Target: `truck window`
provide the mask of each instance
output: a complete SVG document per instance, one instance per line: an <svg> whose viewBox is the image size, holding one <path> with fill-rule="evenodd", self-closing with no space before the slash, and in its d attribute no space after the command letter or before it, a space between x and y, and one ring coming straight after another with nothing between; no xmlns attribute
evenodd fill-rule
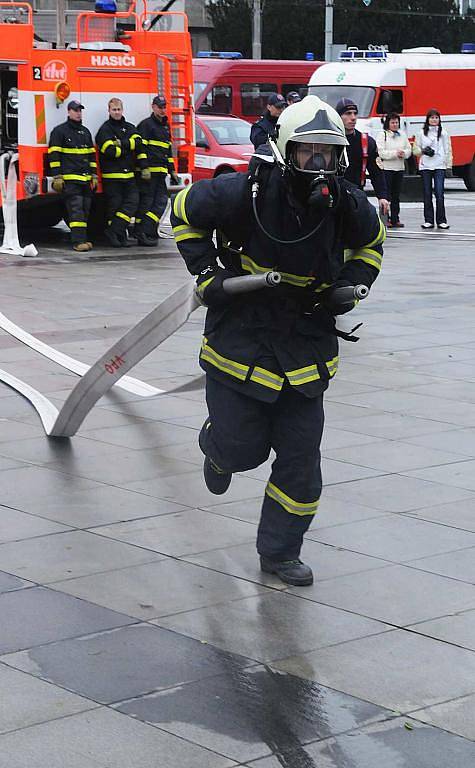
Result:
<svg viewBox="0 0 475 768"><path fill-rule="evenodd" d="M218 85L212 88L203 101L198 109L198 113L209 114L231 114L232 110L232 86Z"/></svg>
<svg viewBox="0 0 475 768"><path fill-rule="evenodd" d="M401 90L396 90L384 89L386 90L381 90L376 107L377 114L386 114L391 112L395 112L399 114L403 113L403 94Z"/></svg>
<svg viewBox="0 0 475 768"><path fill-rule="evenodd" d="M194 84L194 103L196 107L196 105L199 99L206 88L207 88L208 84L207 82L199 82L195 81Z"/></svg>
<svg viewBox="0 0 475 768"><path fill-rule="evenodd" d="M265 111L267 104L267 100L270 94L278 91L277 83L242 83L240 87L241 94L242 114L249 116L260 116Z"/></svg>
<svg viewBox="0 0 475 768"><path fill-rule="evenodd" d="M288 93L293 91L297 92L302 99L307 94L308 90L308 83L282 83L282 95L286 98Z"/></svg>
<svg viewBox="0 0 475 768"><path fill-rule="evenodd" d="M338 101L344 97L352 99L358 107L358 116L364 118L370 116L375 97L375 90L373 87L361 86L327 85L319 84L309 86L309 94L317 96L324 101L335 107Z"/></svg>

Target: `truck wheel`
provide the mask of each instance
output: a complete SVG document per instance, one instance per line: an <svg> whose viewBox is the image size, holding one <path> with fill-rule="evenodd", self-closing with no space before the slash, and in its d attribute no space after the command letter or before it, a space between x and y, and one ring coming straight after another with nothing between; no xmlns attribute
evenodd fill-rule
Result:
<svg viewBox="0 0 475 768"><path fill-rule="evenodd" d="M471 163L466 165L463 172L463 179L466 187L468 191L475 191L475 157Z"/></svg>

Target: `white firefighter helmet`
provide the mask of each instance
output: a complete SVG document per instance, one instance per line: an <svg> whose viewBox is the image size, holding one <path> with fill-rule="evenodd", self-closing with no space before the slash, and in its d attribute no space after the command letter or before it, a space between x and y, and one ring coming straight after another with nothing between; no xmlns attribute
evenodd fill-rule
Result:
<svg viewBox="0 0 475 768"><path fill-rule="evenodd" d="M347 146L348 142L346 138L343 122L336 110L316 96L309 95L299 102L288 106L279 117L277 123L277 135L276 144L283 158L288 158L288 142L315 143L330 144L340 146Z"/></svg>

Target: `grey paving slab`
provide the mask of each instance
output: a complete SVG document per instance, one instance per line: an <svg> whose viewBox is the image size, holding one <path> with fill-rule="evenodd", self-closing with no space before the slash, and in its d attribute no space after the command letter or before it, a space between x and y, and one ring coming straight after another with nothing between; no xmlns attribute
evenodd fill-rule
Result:
<svg viewBox="0 0 475 768"><path fill-rule="evenodd" d="M323 580L361 571L388 566L386 561L347 551L337 547L327 546L311 540L306 540L302 552L302 556L307 564L311 566L314 572L316 580L313 586L305 591L305 597L318 594L319 584ZM254 543L220 549L193 556L187 556L187 560L200 564L207 568L264 584L280 589L286 586L274 576L261 572L258 557ZM301 589L297 589L297 594L302 595Z"/></svg>
<svg viewBox="0 0 475 768"><path fill-rule="evenodd" d="M76 462L83 458L89 457L98 461L104 453L104 446L95 440L88 439L80 435L75 436L74 440L49 438L44 434L42 435L0 444L0 453L10 458L39 465L51 464L57 471L68 472L72 469L72 474L76 474L74 470ZM106 446L112 456L114 452L120 454L120 448L116 446Z"/></svg>
<svg viewBox="0 0 475 768"><path fill-rule="evenodd" d="M382 471L395 473L410 470L435 466L446 465L460 461L460 454L413 445L401 441L391 440L376 443L335 449L326 452L327 458L359 465Z"/></svg>
<svg viewBox="0 0 475 768"><path fill-rule="evenodd" d="M26 465L20 460L16 460L11 457L6 456L1 454L0 459L0 471L1 475L8 470L19 469L23 468Z"/></svg>
<svg viewBox="0 0 475 768"><path fill-rule="evenodd" d="M140 698L117 705L120 711L239 761L255 759L275 751L290 751L298 745L363 726L369 722L390 716L389 711L307 681L260 666L252 669L237 670L235 675L222 675Z"/></svg>
<svg viewBox="0 0 475 768"><path fill-rule="evenodd" d="M0 593L7 592L23 588L29 586L31 586L31 582L21 579L13 575L0 571Z"/></svg>
<svg viewBox="0 0 475 768"><path fill-rule="evenodd" d="M435 448L439 448L471 458L475 457L475 429L469 428L465 429L452 429L436 436L426 435L421 435L414 437L407 438L407 442L424 447Z"/></svg>
<svg viewBox="0 0 475 768"><path fill-rule="evenodd" d="M475 490L475 460L466 459L462 461L445 466L410 471L405 474L410 476L469 490Z"/></svg>
<svg viewBox="0 0 475 768"><path fill-rule="evenodd" d="M372 443L376 443L382 439L377 437L360 433L356 431L351 431L328 427L324 430L321 447L323 456L329 451L340 448L344 448Z"/></svg>
<svg viewBox="0 0 475 768"><path fill-rule="evenodd" d="M403 566L390 566L325 581L320 584L317 593L317 599L323 603L371 617L378 620L401 626L475 608L475 586Z"/></svg>
<svg viewBox="0 0 475 768"><path fill-rule="evenodd" d="M2 759L9 768L62 768L66 765L70 768L146 768L160 764L171 768L228 768L236 763L174 736L105 708L90 711L2 736L0 740Z"/></svg>
<svg viewBox="0 0 475 768"><path fill-rule="evenodd" d="M475 389L473 382L463 381L445 381L432 384L425 384L421 386L411 387L406 390L417 394L421 394L434 397L439 397L470 403L475 403ZM466 360L473 359L470 355L470 351L468 348Z"/></svg>
<svg viewBox="0 0 475 768"><path fill-rule="evenodd" d="M408 513L411 517L440 523L444 525L450 526L468 531L475 532L475 498L471 498L443 504L433 505L412 511Z"/></svg>
<svg viewBox="0 0 475 768"><path fill-rule="evenodd" d="M411 628L416 632L475 651L475 610L470 610L465 612L457 613L430 621L413 624Z"/></svg>
<svg viewBox="0 0 475 768"><path fill-rule="evenodd" d="M420 710L412 714L413 718L459 735L474 742L475 740L475 694L470 696L462 697L457 699Z"/></svg>
<svg viewBox="0 0 475 768"><path fill-rule="evenodd" d="M234 579L227 575L211 571L188 563L167 559L160 562L126 568L92 576L55 583L54 588L112 609L143 619L155 618L229 601L256 594L264 589L242 579Z"/></svg>
<svg viewBox="0 0 475 768"><path fill-rule="evenodd" d="M408 516L390 514L373 520L362 520L322 530L316 528L310 529L308 536L314 540L395 562L405 562L441 553L464 549L475 546L475 536L472 532L461 531L444 525L418 520Z"/></svg>
<svg viewBox="0 0 475 768"><path fill-rule="evenodd" d="M60 533L17 542L11 542L0 545L0 561L4 569L16 575L45 584L67 578L72 578L136 564L155 561L161 558L158 554L145 549L131 546L83 531L76 531L68 533Z"/></svg>
<svg viewBox="0 0 475 768"><path fill-rule="evenodd" d="M170 515L95 528L95 534L147 548L163 554L177 556L216 549L236 543L255 540L256 530L253 524L218 515L198 509L190 509Z"/></svg>
<svg viewBox="0 0 475 768"><path fill-rule="evenodd" d="M475 547L459 551L454 555L449 553L432 557L422 558L411 561L407 564L414 568L445 576L475 585Z"/></svg>
<svg viewBox="0 0 475 768"><path fill-rule="evenodd" d="M341 643L353 638L386 631L387 625L346 611L342 611L307 600L298 600L282 591L247 598L220 606L202 609L166 618L158 619L154 623L209 643L225 650L242 654L261 662L268 662L280 658L301 653L306 649L322 648L335 643ZM294 631L298 625L298 634Z"/></svg>
<svg viewBox="0 0 475 768"><path fill-rule="evenodd" d="M182 418L188 416L203 415L203 421L207 414L206 405L204 401L204 394L201 402L191 401L185 401L178 396L173 396L164 394L153 398L141 399L125 406L118 406L109 405L109 410L118 410L123 411L131 416L168 422L173 418ZM174 358L183 358L183 354L179 355L175 353Z"/></svg>
<svg viewBox="0 0 475 768"><path fill-rule="evenodd" d="M345 460L335 460L331 458L323 457L321 463L321 468L324 485L331 485L337 483L344 483L364 478L381 476L382 471L350 463Z"/></svg>
<svg viewBox="0 0 475 768"><path fill-rule="evenodd" d="M216 514L256 524L259 522L263 500L263 496L261 495L255 498L230 502L222 502L201 508L207 511L212 512ZM217 497L214 502L218 502Z"/></svg>
<svg viewBox="0 0 475 768"><path fill-rule="evenodd" d="M377 518L388 514L383 510L374 508L356 503L353 499L349 500L341 498L335 498L329 495L324 487L315 521L309 530L319 530L323 528L354 522L360 520Z"/></svg>
<svg viewBox="0 0 475 768"><path fill-rule="evenodd" d="M76 713L92 709L98 705L94 702L78 696L51 684L40 680L25 673L0 664L0 686L2 693L0 700L0 733L27 728L35 724L61 718Z"/></svg>
<svg viewBox="0 0 475 768"><path fill-rule="evenodd" d="M74 637L102 630L125 625L132 623L134 619L119 613L111 611L64 594L40 587L34 587L4 593L0 595L0 613L2 617L2 629L0 635L0 653L5 654L66 638Z"/></svg>
<svg viewBox="0 0 475 768"><path fill-rule="evenodd" d="M134 450L141 450L145 448L157 448L186 443L196 439L196 431L186 427L157 422L150 422L145 421L127 425L114 427L106 427L99 429L88 429L87 436L108 444L120 446Z"/></svg>
<svg viewBox="0 0 475 768"><path fill-rule="evenodd" d="M0 543L19 540L70 530L69 526L60 525L49 520L39 517L21 512L17 510L5 507L0 507Z"/></svg>
<svg viewBox="0 0 475 768"><path fill-rule="evenodd" d="M464 489L412 477L397 475L387 475L381 477L371 478L335 485L326 488L326 494L334 498L343 499L389 512L407 512L434 504L453 503L466 499L475 499L475 494Z"/></svg>
<svg viewBox="0 0 475 768"><path fill-rule="evenodd" d="M305 747L284 752L278 757L267 758L250 763L250 768L279 768L283 765L310 768L399 768L443 768L449 765L453 768L465 768L473 762L475 755L475 746L472 742L430 727L420 727L415 720L407 719L396 719L392 721L371 725L343 735L320 742L315 742Z"/></svg>
<svg viewBox="0 0 475 768"><path fill-rule="evenodd" d="M75 477L62 472L58 472L47 468L30 465L19 469L6 470L2 472L2 504L27 512L35 512L38 502L52 497L66 505L67 505L70 494L76 490L80 490L94 486L94 482L84 479Z"/></svg>
<svg viewBox="0 0 475 768"><path fill-rule="evenodd" d="M6 418L0 418L0 452L3 443L10 443L16 441L30 438L44 435L44 430L41 423L34 425L26 424L21 422L10 420Z"/></svg>
<svg viewBox="0 0 475 768"><path fill-rule="evenodd" d="M204 483L201 469L193 473L189 472L181 475L175 475L164 478L155 478L151 480L124 484L129 489L139 491L158 498L171 500L189 506L205 507L213 504L217 497L209 492ZM252 498L264 493L265 487L265 482L242 476L234 476L224 499L231 501Z"/></svg>
<svg viewBox="0 0 475 768"><path fill-rule="evenodd" d="M475 692L475 654L471 651L401 630L395 630L321 649L303 655L291 657L273 664L276 668L320 683L399 712L406 712Z"/></svg>
<svg viewBox="0 0 475 768"><path fill-rule="evenodd" d="M251 661L240 656L229 654L209 645L149 624L141 624L103 632L97 631L94 635L53 643L3 657L2 661L15 668L21 669L101 703L111 703L221 674L234 675L236 669L250 665Z"/></svg>

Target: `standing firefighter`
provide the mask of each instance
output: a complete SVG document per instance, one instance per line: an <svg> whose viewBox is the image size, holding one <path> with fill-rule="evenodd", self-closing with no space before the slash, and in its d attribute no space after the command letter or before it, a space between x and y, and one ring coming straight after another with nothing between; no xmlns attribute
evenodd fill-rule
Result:
<svg viewBox="0 0 475 768"><path fill-rule="evenodd" d="M168 201L168 195L166 183L167 174L169 174L173 183L178 184L179 180L176 174L172 152L171 136L166 111L167 103L164 97L156 96L152 102L152 115L139 123L137 127L147 151L148 160L151 176L150 180L139 180L140 200L136 218L135 234L139 245L148 246L156 246L158 242L158 226Z"/></svg>
<svg viewBox="0 0 475 768"><path fill-rule="evenodd" d="M142 179L150 179L146 154L142 139L134 125L125 121L122 100L113 97L108 103L109 117L96 134L96 143L98 147L107 215L107 226L104 233L112 246L116 248L128 245L127 228L136 212L139 198L135 177L135 170L137 166Z"/></svg>
<svg viewBox="0 0 475 768"><path fill-rule="evenodd" d="M52 185L55 191L63 194L70 229L73 249L80 252L91 250L92 244L87 238L87 223L92 203L92 190L97 188L97 165L91 132L82 124L82 111L85 106L74 100L68 103L68 117L66 121L53 129L51 133L48 152L50 168L54 178Z"/></svg>
<svg viewBox="0 0 475 768"><path fill-rule="evenodd" d="M205 457L204 475L208 490L219 495L228 489L233 473L249 470L266 461L272 448L276 454L263 502L257 540L261 569L292 585L312 584L312 570L299 559L303 538L317 510L321 491L320 444L323 427L323 394L338 367L338 335L353 338L336 330L335 316L354 308L354 299L337 300L335 287L371 285L380 271L385 230L374 207L368 203L365 194L342 178L346 162L344 126L336 111L313 95L284 110L277 122L277 139L270 142L275 161L258 163L250 176L238 172L199 182L175 196L172 217L176 241L190 273L197 275L197 289L208 309L199 363L207 374L206 395L209 414L198 439ZM283 277L279 286L233 297L224 290L222 281L235 275L256 274L275 269ZM218 249L213 242L213 231L219 232Z"/></svg>

